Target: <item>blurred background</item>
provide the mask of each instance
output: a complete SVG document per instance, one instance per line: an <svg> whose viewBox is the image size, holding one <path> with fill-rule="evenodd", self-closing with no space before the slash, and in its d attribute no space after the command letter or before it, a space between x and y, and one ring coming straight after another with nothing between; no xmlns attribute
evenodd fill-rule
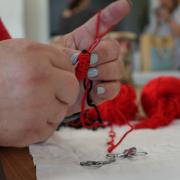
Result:
<svg viewBox="0 0 180 180"><path fill-rule="evenodd" d="M180 9L179 0L132 0L133 6L131 13L120 23L114 28L112 33L109 34L110 37L118 40L121 46L120 51L123 53L126 70L122 81L127 82L131 82L138 86L142 86L150 80L161 75L170 75L180 77ZM16 38L23 37L45 43L51 42L54 38L72 31L74 29L82 24L95 14L97 11L114 1L112 0L12 0L0 0L0 16L13 37Z"/></svg>

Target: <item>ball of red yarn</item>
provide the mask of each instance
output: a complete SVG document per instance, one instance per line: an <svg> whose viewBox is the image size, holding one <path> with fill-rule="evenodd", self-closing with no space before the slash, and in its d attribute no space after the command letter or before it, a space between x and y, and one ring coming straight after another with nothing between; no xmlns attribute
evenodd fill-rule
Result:
<svg viewBox="0 0 180 180"><path fill-rule="evenodd" d="M118 95L112 100L107 101L100 105L98 107L102 119L105 124L112 125L122 125L127 123L127 121L134 120L136 116L138 109L136 103L136 94L134 88L130 85L123 84L122 86L121 84L121 89ZM94 109L90 109L87 113L87 117L91 117L92 120L96 120L97 118L97 114L95 110Z"/></svg>
<svg viewBox="0 0 180 180"><path fill-rule="evenodd" d="M136 125L135 126L136 129L143 128L156 128L169 125L174 119L179 118L180 118L180 80L179 78L171 77L159 77L149 82L144 88L142 92L141 99L142 105L144 110L147 115L147 117L145 118L141 118L142 122Z"/></svg>

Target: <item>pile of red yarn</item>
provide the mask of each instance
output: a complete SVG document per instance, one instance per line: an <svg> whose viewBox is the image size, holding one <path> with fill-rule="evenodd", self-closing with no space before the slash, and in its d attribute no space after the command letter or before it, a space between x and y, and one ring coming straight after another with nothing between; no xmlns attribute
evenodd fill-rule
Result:
<svg viewBox="0 0 180 180"><path fill-rule="evenodd" d="M127 85L123 84L122 86L121 84L121 89L118 95L113 99L102 104L98 106L99 111L101 115L102 121L103 119L104 124L111 125L121 125L126 124L127 120L128 121L134 120L138 112L138 109L136 103L136 94L134 89L131 85ZM89 117L94 120L98 118L95 109L91 109L87 111L86 116Z"/></svg>
<svg viewBox="0 0 180 180"><path fill-rule="evenodd" d="M140 118L138 123L134 125L134 129L151 128L156 128L169 125L173 120L180 117L180 79L173 77L159 77L149 82L143 89L141 96L141 100L142 106L147 116ZM136 103L136 98L135 91L133 87L129 85L122 85L121 90L116 98L110 101L108 101L98 106L99 111L100 111L103 121L108 122L108 125L122 125L127 123L128 121L136 119L138 110ZM97 115L94 109L90 109L87 113L87 117L91 117L92 119L96 119Z"/></svg>
<svg viewBox="0 0 180 180"><path fill-rule="evenodd" d="M162 126L166 126L170 124L174 119L180 118L180 80L179 78L171 77L159 77L149 82L144 88L142 92L141 98L141 102L144 110L147 116L148 117L140 118L141 122L135 126L136 129L145 128L150 128L154 129Z"/></svg>

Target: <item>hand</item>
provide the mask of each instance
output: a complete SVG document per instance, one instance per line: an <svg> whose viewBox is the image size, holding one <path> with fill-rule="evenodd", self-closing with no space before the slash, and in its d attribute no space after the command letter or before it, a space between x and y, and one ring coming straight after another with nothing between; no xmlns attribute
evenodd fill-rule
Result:
<svg viewBox="0 0 180 180"><path fill-rule="evenodd" d="M49 45L45 45L23 40L14 39L0 42L0 121L0 146L24 146L44 140L50 136L54 131L67 113L68 107L74 103L79 93L79 83L74 74L74 70L69 57L65 54L61 48L57 49Z"/></svg>
<svg viewBox="0 0 180 180"><path fill-rule="evenodd" d="M120 89L120 79L123 73L123 56L120 52L120 46L118 42L114 40L108 39L103 39L101 43L97 47L94 52L95 54L91 60L91 65L88 72L88 78L94 82L93 92L92 92L91 96L93 100L96 104L99 104L106 100L111 99L116 96ZM58 47L65 47L67 52L72 56L72 53L76 50L81 50L86 49L93 43L95 39L96 21L96 16L95 16L82 26L71 33L56 39L55 45ZM101 19L102 21L100 25L100 31L103 32L119 22L122 18L128 14L131 8L131 6L127 0L121 0L113 3L106 8L101 12ZM81 84L81 91L78 99L74 105L69 109L69 115L76 112L80 111L80 106L83 92L85 92Z"/></svg>
<svg viewBox="0 0 180 180"><path fill-rule="evenodd" d="M68 110L77 110L80 103L76 100L78 95L83 92L79 93L79 83L75 76L74 68L71 63L69 55L71 54L72 50L80 50L88 47L94 40L96 16L80 28L73 32L63 37L60 44L56 47L51 45L45 45L25 40L14 39L0 42L0 81L1 85L0 92L0 146L14 146L19 147L42 141L48 138L54 131L67 113ZM95 51L98 57L98 61L90 67L96 68L97 76L89 78L95 81L93 99L99 102L108 98L112 98L119 90L119 76L121 75L121 71L117 66L121 65L120 61L117 60L119 56L118 49L118 43L110 40L103 40L102 42ZM105 9L102 13L101 31L119 22L128 12L130 7L126 0L122 0L114 3ZM96 93L99 86L106 90L103 94Z"/></svg>

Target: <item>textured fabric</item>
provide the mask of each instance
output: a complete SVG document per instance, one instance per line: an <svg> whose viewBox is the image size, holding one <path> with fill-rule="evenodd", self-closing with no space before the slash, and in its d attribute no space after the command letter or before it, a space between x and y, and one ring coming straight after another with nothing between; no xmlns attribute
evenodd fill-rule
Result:
<svg viewBox="0 0 180 180"><path fill-rule="evenodd" d="M57 180L61 179L66 180L107 180L111 179L116 180L122 179L123 180L171 180L180 180L180 173L179 169L180 165L180 121L175 121L172 125L167 127L156 130L139 130L132 132L116 151L117 152L121 152L125 149L133 146L137 147L138 151L145 151L149 154L145 157L140 157L130 160L124 159L97 169L90 169L79 166L80 161L93 160L104 160L104 156L106 153L106 145L108 129L100 129L97 131L85 130L87 129L77 130L66 128L62 129L54 134L47 142L30 146L30 151L33 157L34 163L36 166L37 180ZM129 128L125 126L121 128L115 128L116 131L119 137Z"/></svg>

